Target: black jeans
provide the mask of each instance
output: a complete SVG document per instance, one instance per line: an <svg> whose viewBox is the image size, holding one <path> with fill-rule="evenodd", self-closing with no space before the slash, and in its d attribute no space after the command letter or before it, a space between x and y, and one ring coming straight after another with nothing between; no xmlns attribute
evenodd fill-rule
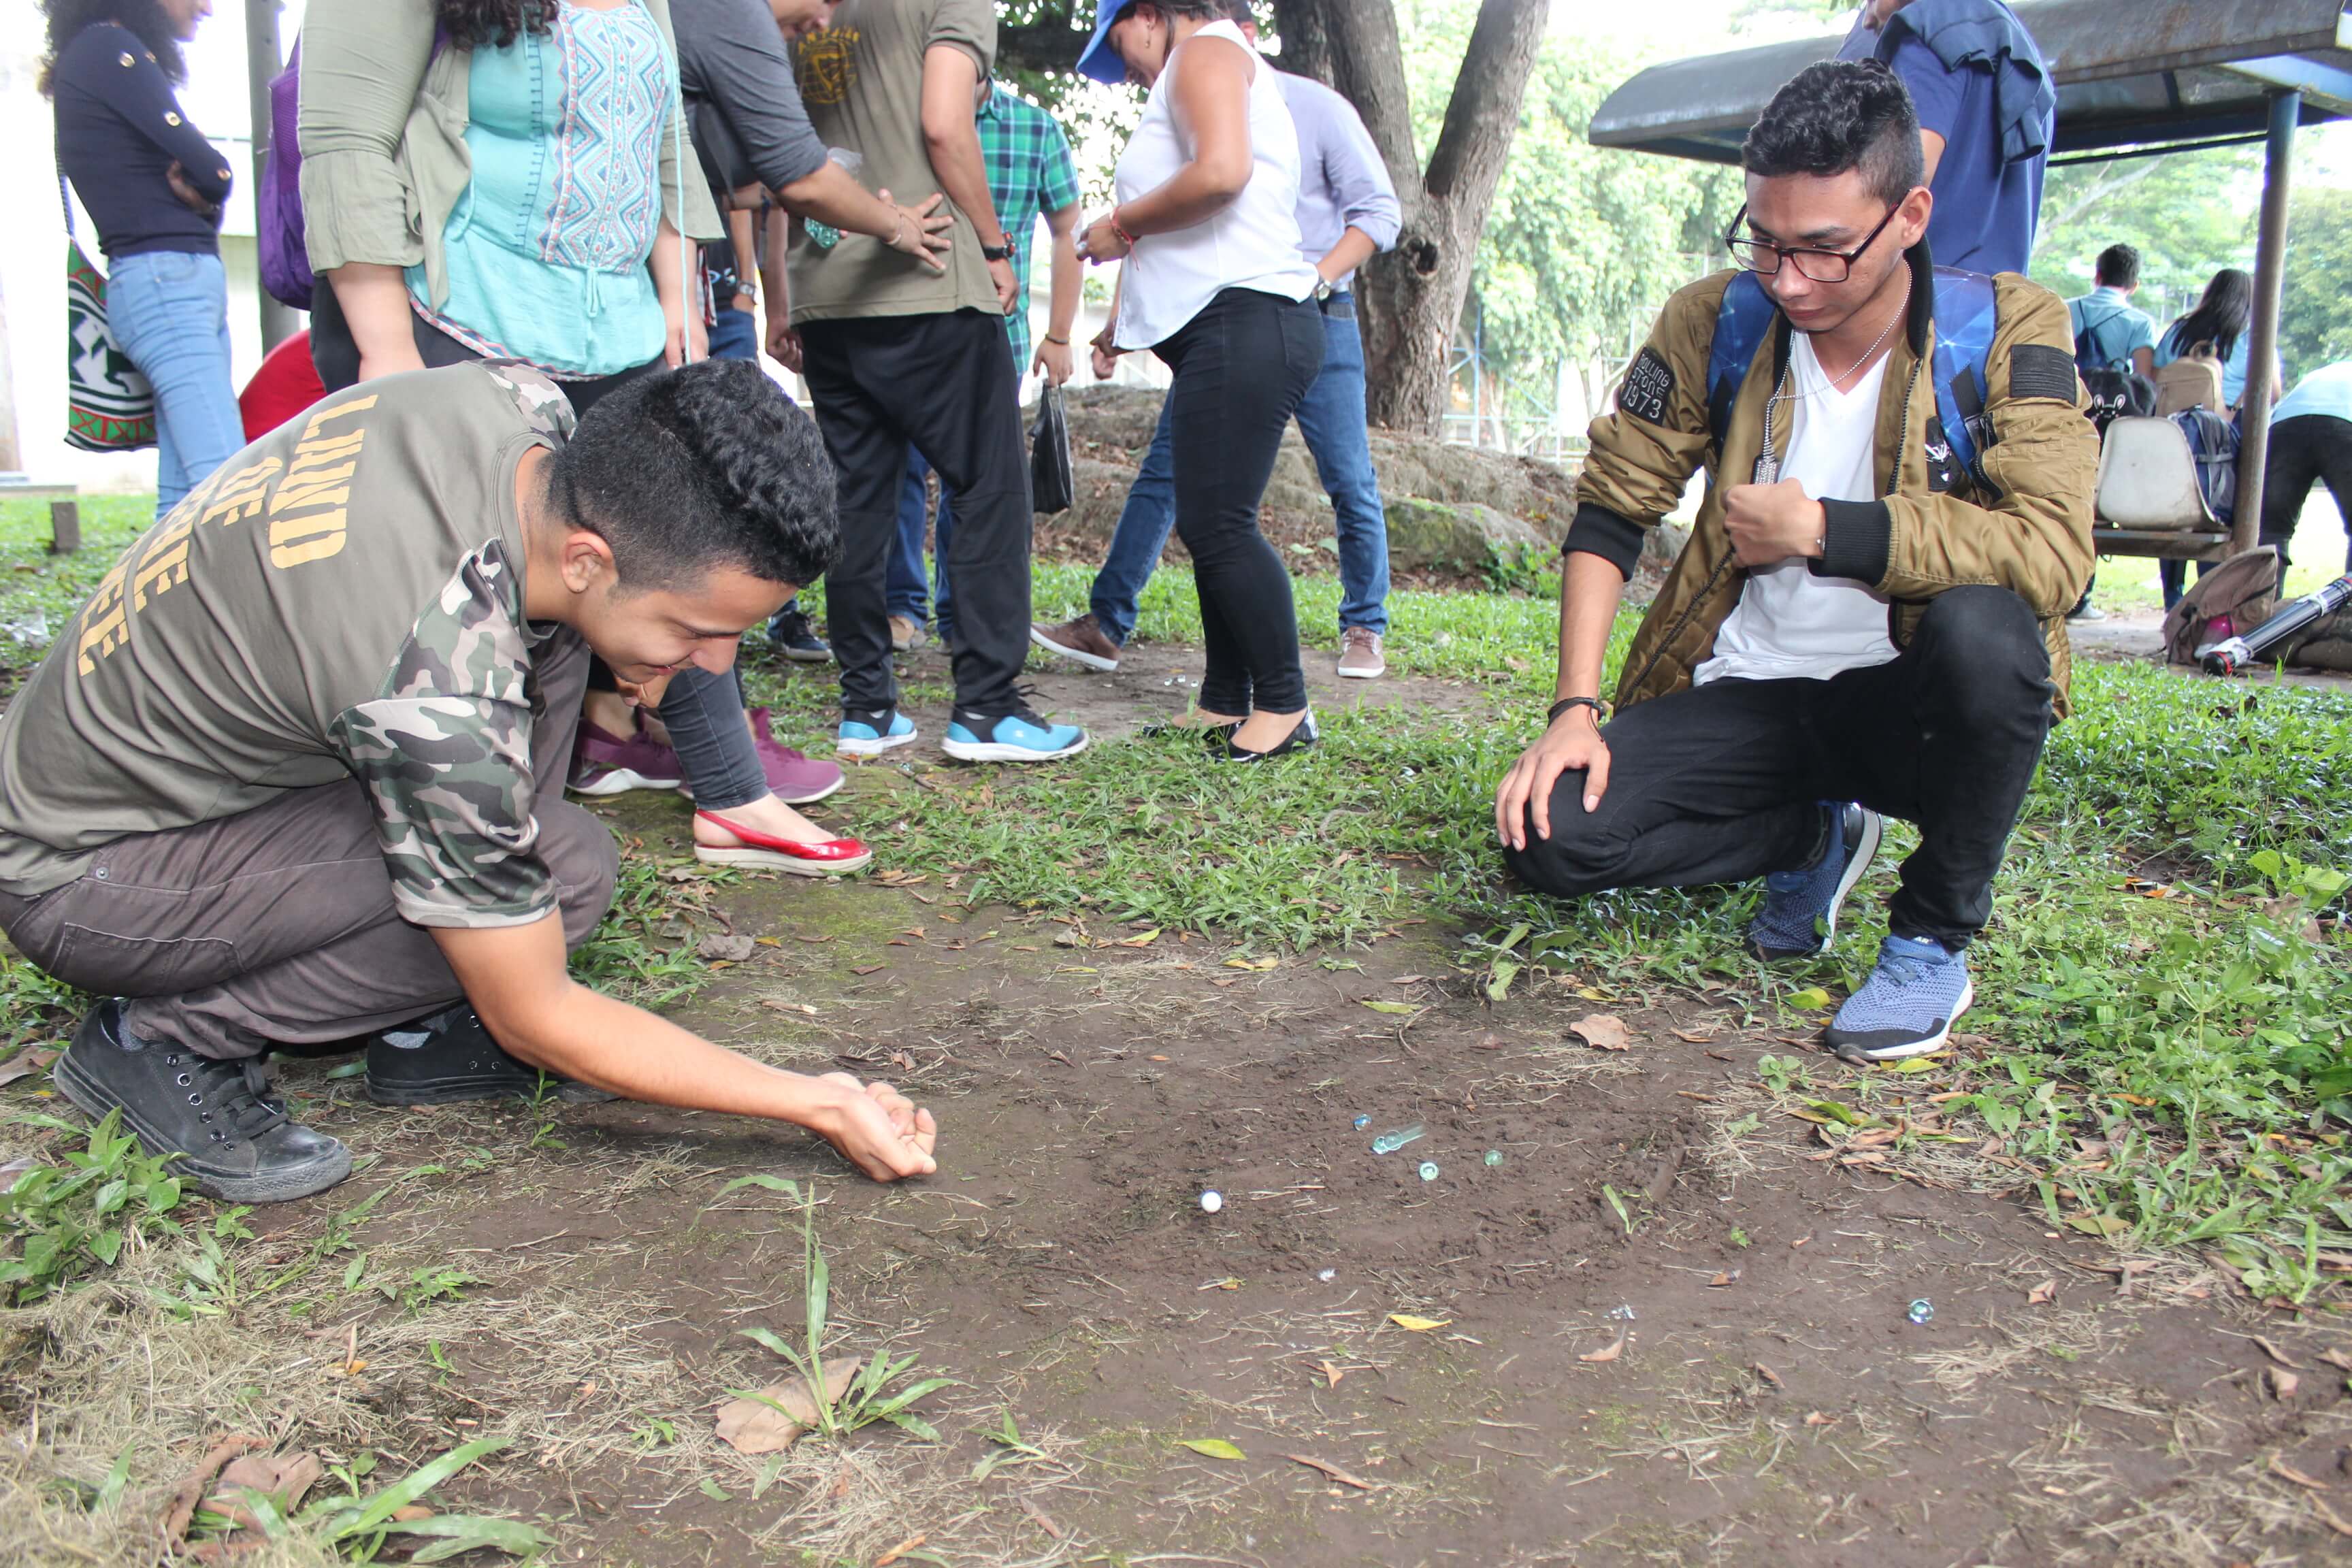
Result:
<svg viewBox="0 0 2352 1568"><path fill-rule="evenodd" d="M1028 463L1008 339L1002 318L972 309L952 312L809 321L801 328L804 374L817 420L836 468L842 556L826 577L826 611L845 709L873 710L896 706L898 690L891 662L885 583L911 443L932 464L952 502L955 523L946 573L955 588L957 633L953 659L957 707L988 718L1008 715L1020 702L1014 686L1028 647L1032 512Z"/></svg>
<svg viewBox="0 0 2352 1568"><path fill-rule="evenodd" d="M2289 561L2288 549L2303 508L2314 483L2325 479L2348 532L2352 534L2352 422L2324 414L2292 417L2272 424L2259 542L2275 546L2280 560L2282 590ZM2352 571L2352 549L2347 549L2347 571Z"/></svg>
<svg viewBox="0 0 2352 1568"><path fill-rule="evenodd" d="M1198 700L1203 710L1245 716L1255 707L1277 713L1299 710L1307 705L1289 572L1258 528L1259 510L1286 429L1323 363L1323 322L1314 304L1244 289L1226 289L1154 352L1175 372L1169 396L1177 531L1192 556L1204 628L1205 670Z"/></svg>
<svg viewBox="0 0 2352 1568"><path fill-rule="evenodd" d="M1894 661L1821 679L1718 680L1631 706L1604 729L1612 759L1606 792L1595 813L1582 810L1583 772L1562 773L1550 800L1551 837L1505 854L1512 871L1531 887L1564 898L1625 887L1690 886L1740 881L1802 866L1820 844L1820 801L1853 801L1918 824L1921 846L1903 865L1888 922L1893 932L1964 948L1990 918L1992 882L2047 736L2052 698L2048 656L2032 611L2008 589L1978 585L1950 589L1931 602L1910 643Z"/></svg>

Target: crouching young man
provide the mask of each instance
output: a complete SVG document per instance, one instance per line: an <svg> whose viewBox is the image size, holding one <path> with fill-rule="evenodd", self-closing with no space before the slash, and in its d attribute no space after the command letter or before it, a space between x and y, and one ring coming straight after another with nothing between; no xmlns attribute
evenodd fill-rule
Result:
<svg viewBox="0 0 2352 1568"><path fill-rule="evenodd" d="M1992 883L2064 687L2069 654L2063 620L2089 573L2096 441L2081 412L2065 306L2024 278L1935 272L1924 240L1930 215L1915 113L1903 86L1876 62L1829 63L1803 70L1773 99L1742 149L1748 204L1729 241L1738 268L1686 287L1671 299L1626 377L1615 411L1595 422L1564 561L1558 696L1545 731L1501 781L1496 816L1509 867L1530 886L1566 898L1612 889L1767 880L1748 940L1768 960L1827 952L1842 905L1879 847L1882 812L1919 826L1874 971L1839 1010L1825 1042L1849 1059L1888 1060L1937 1048L1972 998L1966 950L1989 917ZM1709 483L1694 531L1630 647L1612 718L1599 699L1605 643L1641 542L1703 467Z"/></svg>
<svg viewBox="0 0 2352 1568"><path fill-rule="evenodd" d="M352 1168L341 1143L290 1121L259 1068L268 1048L368 1036L367 1086L377 1100L415 1104L528 1091L545 1072L637 1100L774 1118L815 1130L877 1180L930 1172L934 1121L884 1085L770 1068L570 981L565 960L604 914L618 869L610 832L562 795L591 650L651 698L676 668L728 669L741 629L761 622L836 554L833 476L814 426L753 365L717 361L641 379L578 420L555 384L518 366L480 363L381 379L336 395L236 457L131 548L0 720L0 929L41 969L102 996L54 1071L66 1095L93 1116L115 1109L152 1152L177 1151L203 1190L233 1202L287 1200L331 1186Z"/></svg>

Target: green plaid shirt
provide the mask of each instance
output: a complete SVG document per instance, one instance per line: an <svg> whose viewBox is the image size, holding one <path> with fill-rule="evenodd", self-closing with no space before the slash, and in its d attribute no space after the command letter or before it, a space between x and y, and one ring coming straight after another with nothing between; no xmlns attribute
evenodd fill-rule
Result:
<svg viewBox="0 0 2352 1568"><path fill-rule="evenodd" d="M1018 242L1013 264L1022 306L1005 318L1017 374L1026 375L1032 351L1028 302L1036 218L1077 204L1080 193L1066 137L1051 115L996 85L975 120L992 200L1003 229Z"/></svg>

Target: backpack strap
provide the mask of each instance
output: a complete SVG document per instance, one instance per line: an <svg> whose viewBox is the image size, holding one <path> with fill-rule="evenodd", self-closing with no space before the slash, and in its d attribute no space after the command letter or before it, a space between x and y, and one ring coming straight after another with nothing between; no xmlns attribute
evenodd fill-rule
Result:
<svg viewBox="0 0 2352 1568"><path fill-rule="evenodd" d="M1707 388L1709 425L1718 454L1729 426L1732 409L1756 355L1773 328L1780 312L1755 273L1742 268L1722 296L1709 357Z"/></svg>
<svg viewBox="0 0 2352 1568"><path fill-rule="evenodd" d="M1981 450L1991 442L1984 417L1988 362L1998 319L1993 280L1986 276L1940 267L1934 271L1936 342L1931 369L1941 425L1958 461L1980 487L1990 488L1978 465ZM1710 428L1719 453L1740 388L1756 356L1773 329L1780 312L1754 273L1743 271L1728 285L1721 300L1709 358L1707 396Z"/></svg>
<svg viewBox="0 0 2352 1568"><path fill-rule="evenodd" d="M1932 367L1937 407L1945 435L1961 466L1980 488L1990 489L1979 466L1980 453L1991 441L1984 417L1988 360L1998 321L1993 279L1983 275L1937 267L1933 274L1936 339Z"/></svg>

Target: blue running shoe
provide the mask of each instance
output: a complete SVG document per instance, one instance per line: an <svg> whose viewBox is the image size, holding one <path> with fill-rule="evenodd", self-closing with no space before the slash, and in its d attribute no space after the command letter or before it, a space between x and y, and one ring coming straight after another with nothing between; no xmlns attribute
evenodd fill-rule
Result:
<svg viewBox="0 0 2352 1568"><path fill-rule="evenodd" d="M1951 952L1932 939L1888 936L1883 941L1877 964L1863 986L1843 1004L1822 1040L1843 1061L1860 1063L1890 1061L1928 1053L1945 1046L1953 1024L1971 1005L1973 994L1965 952Z"/></svg>
<svg viewBox="0 0 2352 1568"><path fill-rule="evenodd" d="M1089 741L1087 732L1078 726L1048 723L1023 702L1004 715L983 715L961 707L955 709L941 748L949 757L964 762L1045 762L1067 757L1085 750Z"/></svg>
<svg viewBox="0 0 2352 1568"><path fill-rule="evenodd" d="M1790 960L1826 952L1833 943L1841 908L1876 855L1885 835L1881 815L1852 803L1825 803L1825 810L1832 814L1829 841L1819 861L1809 868L1768 875L1766 900L1748 929L1748 947L1753 954L1768 961Z"/></svg>
<svg viewBox="0 0 2352 1568"><path fill-rule="evenodd" d="M873 756L908 743L918 736L917 726L893 708L876 710L845 710L837 732L836 750L840 752L856 756Z"/></svg>

